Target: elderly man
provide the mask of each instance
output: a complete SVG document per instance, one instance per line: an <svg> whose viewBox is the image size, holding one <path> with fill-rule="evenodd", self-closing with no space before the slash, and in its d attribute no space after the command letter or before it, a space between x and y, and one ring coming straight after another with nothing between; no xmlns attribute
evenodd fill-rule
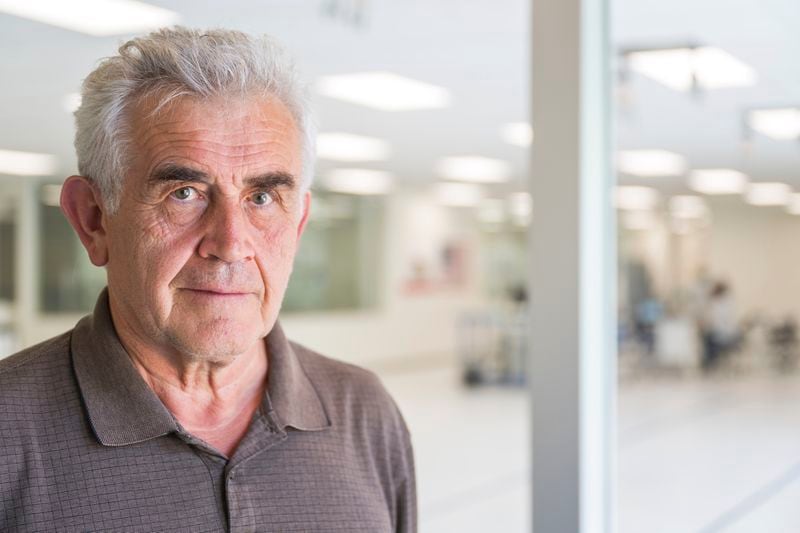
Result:
<svg viewBox="0 0 800 533"><path fill-rule="evenodd" d="M415 483L410 437L398 409L375 377L364 370L331 360L287 340L276 321L299 241L308 218L314 149L312 124L291 63L273 42L230 31L201 32L177 28L162 30L123 44L117 56L106 59L84 82L82 105L76 113L76 145L80 175L68 178L62 188L61 206L95 265L107 268L108 285L92 312L71 331L0 361L0 531L127 531L406 532L416 530Z"/></svg>

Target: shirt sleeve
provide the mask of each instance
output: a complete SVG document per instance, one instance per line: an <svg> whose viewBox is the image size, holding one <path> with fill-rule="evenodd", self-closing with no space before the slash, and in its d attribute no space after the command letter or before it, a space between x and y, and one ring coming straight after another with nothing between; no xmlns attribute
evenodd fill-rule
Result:
<svg viewBox="0 0 800 533"><path fill-rule="evenodd" d="M401 478L396 490L397 504L397 512L396 533L417 533L417 502L415 468L412 445L406 434L406 444L403 456L403 475Z"/></svg>

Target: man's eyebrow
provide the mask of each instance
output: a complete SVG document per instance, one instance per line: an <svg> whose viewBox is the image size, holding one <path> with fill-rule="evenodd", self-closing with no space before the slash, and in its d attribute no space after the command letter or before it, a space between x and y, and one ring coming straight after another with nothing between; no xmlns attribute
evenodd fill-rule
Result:
<svg viewBox="0 0 800 533"><path fill-rule="evenodd" d="M150 175L149 181L154 183L175 181L190 182L199 182L211 184L213 181L207 173L193 168L170 163L156 168ZM247 186L255 188L271 189L283 186L293 188L296 183L296 178L290 173L282 171L274 171L246 178L244 181Z"/></svg>
<svg viewBox="0 0 800 533"><path fill-rule="evenodd" d="M149 181L154 183L176 181L197 182L210 183L209 177L205 172L181 165L173 164L166 164L156 168L150 175Z"/></svg>
<svg viewBox="0 0 800 533"><path fill-rule="evenodd" d="M291 173L280 171L276 171L246 178L245 182L248 186L256 188L271 189L283 186L294 188L296 181L295 177Z"/></svg>

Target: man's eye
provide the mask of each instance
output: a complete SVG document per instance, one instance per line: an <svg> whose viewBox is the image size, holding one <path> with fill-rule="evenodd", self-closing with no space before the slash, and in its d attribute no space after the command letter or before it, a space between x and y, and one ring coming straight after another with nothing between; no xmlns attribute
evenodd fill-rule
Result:
<svg viewBox="0 0 800 533"><path fill-rule="evenodd" d="M175 198L179 200L188 200L196 196L196 192L194 188L190 187L181 187L173 192L172 195Z"/></svg>
<svg viewBox="0 0 800 533"><path fill-rule="evenodd" d="M266 192L257 192L252 195L251 198L254 204L259 205L266 205L272 202L272 197Z"/></svg>

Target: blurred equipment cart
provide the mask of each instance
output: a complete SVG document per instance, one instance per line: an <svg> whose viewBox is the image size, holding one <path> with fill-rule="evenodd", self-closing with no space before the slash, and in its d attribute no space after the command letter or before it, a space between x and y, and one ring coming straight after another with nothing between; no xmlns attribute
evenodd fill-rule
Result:
<svg viewBox="0 0 800 533"><path fill-rule="evenodd" d="M787 317L787 318L771 327L769 331L769 344L778 370L785 371L792 369L797 365L799 340L798 337L798 327L793 317Z"/></svg>
<svg viewBox="0 0 800 533"><path fill-rule="evenodd" d="M457 327L459 358L462 365L462 375L464 383L470 386L476 386L482 384L497 384L524 385L526 364L528 356L528 315L523 305L516 309L504 311L482 311L465 313L459 320Z"/></svg>

